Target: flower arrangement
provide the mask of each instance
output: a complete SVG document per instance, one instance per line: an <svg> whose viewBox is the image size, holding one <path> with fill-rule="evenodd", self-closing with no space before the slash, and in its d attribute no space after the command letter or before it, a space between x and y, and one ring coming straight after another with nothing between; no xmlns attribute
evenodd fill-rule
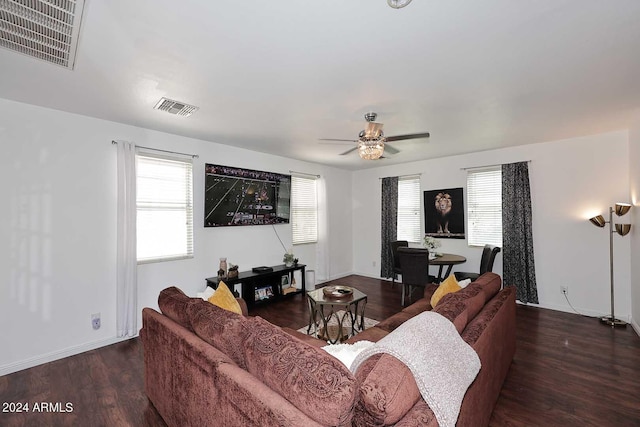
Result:
<svg viewBox="0 0 640 427"><path fill-rule="evenodd" d="M423 242L424 247L426 247L430 252L433 251L438 248L441 247L441 242L437 239L431 236L425 235Z"/></svg>
<svg viewBox="0 0 640 427"><path fill-rule="evenodd" d="M289 266L294 264L295 260L296 260L294 255L292 249L290 249L284 254L283 258L283 262L287 265Z"/></svg>

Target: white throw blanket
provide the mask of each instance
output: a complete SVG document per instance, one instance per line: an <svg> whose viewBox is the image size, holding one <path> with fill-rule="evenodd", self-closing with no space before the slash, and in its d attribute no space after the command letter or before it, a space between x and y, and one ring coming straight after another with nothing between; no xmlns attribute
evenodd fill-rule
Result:
<svg viewBox="0 0 640 427"><path fill-rule="evenodd" d="M436 312L427 311L408 320L375 344L359 353L351 366L350 371L355 372L362 362L374 354L387 353L397 358L411 370L423 398L433 411L438 422L441 427L455 426L465 393L477 375L481 367L480 360L475 350L462 339L452 322Z"/></svg>

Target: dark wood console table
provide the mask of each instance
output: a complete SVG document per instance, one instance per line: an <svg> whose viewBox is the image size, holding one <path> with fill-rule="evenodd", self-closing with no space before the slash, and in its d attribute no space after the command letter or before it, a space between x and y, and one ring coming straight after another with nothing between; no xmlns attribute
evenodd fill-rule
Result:
<svg viewBox="0 0 640 427"><path fill-rule="evenodd" d="M251 271L239 272L238 276L234 278L222 279L236 296L240 295L235 291L235 285L241 284L242 295L249 309L256 305L274 301L294 295L303 293L305 289L305 264L297 264L288 268L284 264L271 267L274 271L258 273ZM287 276L289 285L293 282L294 271L301 270L301 289L292 292L284 293L282 283L283 276ZM206 285L216 289L220 280L218 277L206 278Z"/></svg>

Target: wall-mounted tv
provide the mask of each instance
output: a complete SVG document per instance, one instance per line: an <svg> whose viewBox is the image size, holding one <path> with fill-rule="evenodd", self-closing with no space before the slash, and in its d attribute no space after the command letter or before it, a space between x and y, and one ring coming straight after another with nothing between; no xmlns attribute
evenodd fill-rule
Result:
<svg viewBox="0 0 640 427"><path fill-rule="evenodd" d="M205 164L205 204L204 227L233 226L275 224L289 223L290 211L291 176L275 173L211 164Z"/></svg>

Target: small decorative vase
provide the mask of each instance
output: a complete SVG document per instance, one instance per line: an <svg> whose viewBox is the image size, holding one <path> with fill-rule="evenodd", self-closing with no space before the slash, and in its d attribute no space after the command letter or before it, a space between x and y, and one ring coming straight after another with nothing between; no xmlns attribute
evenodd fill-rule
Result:
<svg viewBox="0 0 640 427"><path fill-rule="evenodd" d="M227 261L225 256L224 258L220 258L220 261L218 274L220 278L226 278L227 276Z"/></svg>
<svg viewBox="0 0 640 427"><path fill-rule="evenodd" d="M286 267L292 267L294 264L294 262L292 261L286 261L285 264Z"/></svg>

